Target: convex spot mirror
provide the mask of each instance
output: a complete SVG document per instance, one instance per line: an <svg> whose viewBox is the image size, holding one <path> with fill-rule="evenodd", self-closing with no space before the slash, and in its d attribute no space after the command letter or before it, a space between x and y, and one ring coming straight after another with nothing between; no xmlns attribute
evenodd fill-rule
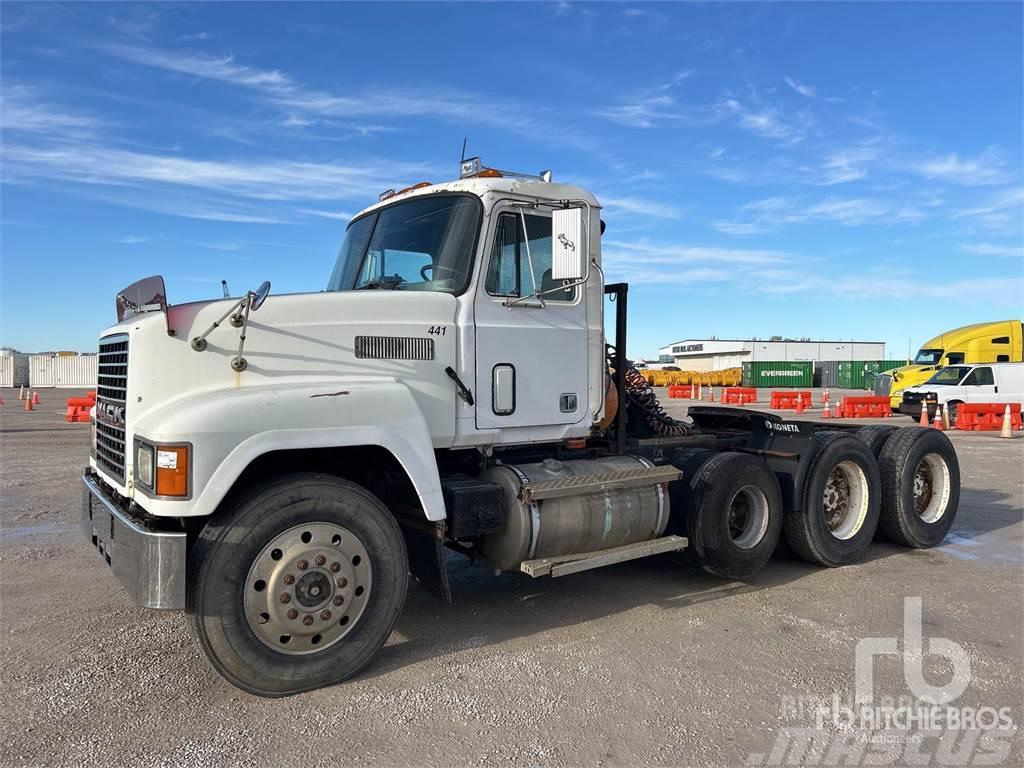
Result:
<svg viewBox="0 0 1024 768"><path fill-rule="evenodd" d="M255 311L260 308L270 293L271 285L270 281L264 281L257 290L251 293L250 304L250 311Z"/></svg>
<svg viewBox="0 0 1024 768"><path fill-rule="evenodd" d="M554 209L552 217L552 279L558 281L579 281L586 275L587 257L585 211L581 208Z"/></svg>

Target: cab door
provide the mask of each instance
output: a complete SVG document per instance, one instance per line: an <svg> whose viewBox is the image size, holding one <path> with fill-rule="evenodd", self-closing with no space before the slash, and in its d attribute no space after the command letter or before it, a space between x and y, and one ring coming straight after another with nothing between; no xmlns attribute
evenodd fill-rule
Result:
<svg viewBox="0 0 1024 768"><path fill-rule="evenodd" d="M552 278L552 221L550 215L511 206L498 210L493 217L484 269L484 279L479 285L475 306L476 370L476 424L479 429L502 427L535 427L576 424L588 413L586 304L582 285L565 289Z"/></svg>

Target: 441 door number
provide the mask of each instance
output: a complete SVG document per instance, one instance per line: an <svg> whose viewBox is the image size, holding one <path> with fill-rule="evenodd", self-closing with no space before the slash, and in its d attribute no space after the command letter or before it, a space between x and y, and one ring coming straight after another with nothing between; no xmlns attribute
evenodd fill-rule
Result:
<svg viewBox="0 0 1024 768"><path fill-rule="evenodd" d="M446 336L446 326L436 325L438 326L430 326L428 330L428 335L442 336Z"/></svg>

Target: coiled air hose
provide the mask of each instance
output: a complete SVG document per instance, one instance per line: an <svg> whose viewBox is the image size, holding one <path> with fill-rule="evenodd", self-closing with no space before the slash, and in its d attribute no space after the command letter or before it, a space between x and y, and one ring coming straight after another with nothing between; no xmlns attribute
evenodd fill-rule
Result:
<svg viewBox="0 0 1024 768"><path fill-rule="evenodd" d="M693 430L692 424L674 419L665 412L653 390L641 373L630 361L625 360L625 385L628 402L642 415L645 421L654 434L667 437L677 437L691 434ZM614 348L608 345L609 366L614 367Z"/></svg>

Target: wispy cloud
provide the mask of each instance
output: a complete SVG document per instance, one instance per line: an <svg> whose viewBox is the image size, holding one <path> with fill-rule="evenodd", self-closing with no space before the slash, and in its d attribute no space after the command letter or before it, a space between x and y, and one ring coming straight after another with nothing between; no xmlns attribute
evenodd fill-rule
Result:
<svg viewBox="0 0 1024 768"><path fill-rule="evenodd" d="M784 79L786 83L792 90L805 97L813 99L816 95L816 89L793 78L786 76Z"/></svg>
<svg viewBox="0 0 1024 768"><path fill-rule="evenodd" d="M128 235L123 235L112 239L113 243L126 245L139 244L150 242L152 238L148 236Z"/></svg>
<svg viewBox="0 0 1024 768"><path fill-rule="evenodd" d="M1020 245L1003 245L995 244L981 243L979 244L962 245L962 250L975 255L984 256L989 256L1024 259L1024 246Z"/></svg>
<svg viewBox="0 0 1024 768"><path fill-rule="evenodd" d="M80 138L94 135L97 130L103 126L103 121L91 115L67 109L46 101L38 90L22 84L7 83L0 92L0 127L5 132L68 136Z"/></svg>
<svg viewBox="0 0 1024 768"><path fill-rule="evenodd" d="M434 119L466 125L482 125L532 136L545 135L563 143L591 144L590 139L564 120L562 116L544 108L450 88L436 87L373 86L344 93L336 93L302 84L280 70L255 67L240 63L232 55L214 56L199 53L137 46L105 45L99 48L109 55L141 65L179 74L227 83L259 93L266 104L282 111L293 126L303 127L311 117L356 119L375 118L417 118ZM381 130L385 126L367 125L366 135Z"/></svg>
<svg viewBox="0 0 1024 768"><path fill-rule="evenodd" d="M716 109L721 115L734 117L740 127L762 137L787 143L796 143L803 140L811 121L810 116L806 114L789 119L779 108L768 106L748 107L735 98L726 98L718 103Z"/></svg>
<svg viewBox="0 0 1024 768"><path fill-rule="evenodd" d="M874 198L843 198L831 197L812 204L801 203L781 197L772 197L748 203L741 207L736 218L731 220L716 220L711 223L718 231L733 235L746 235L761 234L778 229L783 226L817 221L837 224L843 226L857 226L870 223L885 225L916 223L924 219L927 215L911 205L898 204Z"/></svg>
<svg viewBox="0 0 1024 768"><path fill-rule="evenodd" d="M877 149L872 146L860 146L833 151L827 155L822 165L821 176L817 183L827 186L845 183L862 179L868 175L868 164L877 158Z"/></svg>
<svg viewBox="0 0 1024 768"><path fill-rule="evenodd" d="M979 186L1000 184L1010 182L1014 178L1008 171L1000 153L991 147L976 158L962 157L956 153L928 159L913 166L915 170L926 178L942 180L966 186Z"/></svg>
<svg viewBox="0 0 1024 768"><path fill-rule="evenodd" d="M680 209L672 205L659 200L647 199L635 197L608 197L600 196L599 200L604 208L609 211L638 216L667 219L679 219L683 214Z"/></svg>
<svg viewBox="0 0 1024 768"><path fill-rule="evenodd" d="M317 209L301 208L297 212L318 217L346 221L352 219L354 214L342 211L334 211Z"/></svg>
<svg viewBox="0 0 1024 768"><path fill-rule="evenodd" d="M594 111L596 116L627 127L640 128L648 128L685 121L692 122L701 119L700 110L682 105L674 92L677 87L692 77L694 72L688 69L679 71L666 81L634 91L617 104Z"/></svg>

